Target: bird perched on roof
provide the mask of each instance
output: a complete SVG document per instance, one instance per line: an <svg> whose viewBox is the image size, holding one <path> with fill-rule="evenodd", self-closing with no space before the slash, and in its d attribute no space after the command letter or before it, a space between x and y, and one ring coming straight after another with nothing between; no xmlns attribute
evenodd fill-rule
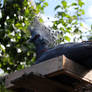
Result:
<svg viewBox="0 0 92 92"><path fill-rule="evenodd" d="M88 42L76 43L67 43L56 46L55 45L55 40L53 36L51 35L50 31L51 30L46 27L46 26L39 22L38 18L36 16L33 23L34 24L30 26L29 29L31 33L31 37L32 36L30 40L29 41L34 43L36 47L36 49L37 59L35 64L37 64L41 62L43 62L49 59L59 56L64 55L68 58L80 64L89 68L92 68L92 42ZM36 7L35 3L33 3L33 0L31 0L31 4Z"/></svg>
<svg viewBox="0 0 92 92"><path fill-rule="evenodd" d="M54 47L55 45L55 40L53 36L51 35L50 30L50 29L45 26L41 23L40 23L38 18L36 17L34 20L33 25L30 26L32 27L29 27L30 32L32 36L30 40L30 42L33 42L35 44L36 48L37 58L39 58L42 54L43 52L48 50L49 49Z"/></svg>
<svg viewBox="0 0 92 92"><path fill-rule="evenodd" d="M30 31L32 36L30 40L30 42L33 42L34 43L36 47L37 59L35 64L37 64L41 62L43 62L49 59L59 56L64 55L68 58L80 64L89 68L92 68L92 42L88 42L76 43L67 43L56 46L55 47L53 38L50 33L48 28L46 27L37 20L39 19L35 19L34 24L32 28L30 28Z"/></svg>

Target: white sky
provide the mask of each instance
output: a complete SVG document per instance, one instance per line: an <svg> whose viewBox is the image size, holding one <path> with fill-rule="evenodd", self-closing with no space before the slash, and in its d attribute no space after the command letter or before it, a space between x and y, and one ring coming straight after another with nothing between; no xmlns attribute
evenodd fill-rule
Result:
<svg viewBox="0 0 92 92"><path fill-rule="evenodd" d="M87 15L88 17L92 17L92 5L88 7L87 12L88 10ZM91 19L91 21L92 21L92 20Z"/></svg>
<svg viewBox="0 0 92 92"><path fill-rule="evenodd" d="M83 6L83 8L85 10L85 15L83 17L84 17L84 20L83 20L85 22L85 24L91 25L92 24L92 0L83 0L85 2L85 5ZM45 9L45 15L50 16L50 17L53 17L55 14L54 8L57 5L61 3L61 0L46 0L48 2L49 6ZM72 1L73 2L74 0L68 0L68 2L71 2ZM77 1L75 0L75 1ZM85 19L86 18L86 19Z"/></svg>

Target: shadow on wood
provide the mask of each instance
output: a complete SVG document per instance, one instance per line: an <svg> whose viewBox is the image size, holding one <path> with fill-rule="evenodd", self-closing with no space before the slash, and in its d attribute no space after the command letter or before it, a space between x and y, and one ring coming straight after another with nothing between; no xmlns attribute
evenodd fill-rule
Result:
<svg viewBox="0 0 92 92"><path fill-rule="evenodd" d="M35 92L80 92L78 91L86 88L86 90L89 86L91 89L92 79L92 71L87 69L84 67L70 60L64 56L60 56L55 58L54 58L38 64L32 66L28 68L22 69L24 70L16 71L16 72L9 74L11 75L6 76L6 88L13 90L17 90L16 92L18 92L18 88L19 89L25 89L30 90L30 92L33 90ZM91 92L92 90L90 91Z"/></svg>

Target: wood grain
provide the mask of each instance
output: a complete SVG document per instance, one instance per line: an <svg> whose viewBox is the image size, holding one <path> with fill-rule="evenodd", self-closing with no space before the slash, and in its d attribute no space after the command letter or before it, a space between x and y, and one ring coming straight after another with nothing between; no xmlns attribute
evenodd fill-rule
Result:
<svg viewBox="0 0 92 92"><path fill-rule="evenodd" d="M24 75L30 75L30 72L32 75L32 73L37 76L41 75L42 76L46 76L47 78L51 78L55 76L57 76L61 74L62 75L63 73L72 77L72 78L76 78L77 80L81 80L88 83L92 83L92 70L89 70L82 66L78 64L71 60L70 60L63 55L64 56L60 56L46 61L32 66L28 68L26 68L22 70L14 72L6 76L6 81L5 79L6 83L6 88L10 88L14 87L14 83L13 85L12 81L16 81L14 80L19 79Z"/></svg>

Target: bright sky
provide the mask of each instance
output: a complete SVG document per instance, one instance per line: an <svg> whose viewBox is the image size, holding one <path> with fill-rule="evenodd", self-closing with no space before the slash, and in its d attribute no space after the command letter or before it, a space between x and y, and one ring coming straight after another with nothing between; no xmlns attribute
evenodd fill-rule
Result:
<svg viewBox="0 0 92 92"><path fill-rule="evenodd" d="M85 2L85 4L83 8L84 8L85 12L84 18L87 18L83 21L87 24L90 25L92 24L92 0L84 0Z"/></svg>
<svg viewBox="0 0 92 92"><path fill-rule="evenodd" d="M85 6L84 4L83 8L85 11L85 15L82 17L84 18L83 22L86 24L91 25L92 23L92 0L82 0L85 2ZM60 1L62 0L45 0L48 2L49 6L47 7L46 7L45 11L45 15L48 16L53 17L55 14L54 7L62 2ZM68 0L70 2L73 0Z"/></svg>

